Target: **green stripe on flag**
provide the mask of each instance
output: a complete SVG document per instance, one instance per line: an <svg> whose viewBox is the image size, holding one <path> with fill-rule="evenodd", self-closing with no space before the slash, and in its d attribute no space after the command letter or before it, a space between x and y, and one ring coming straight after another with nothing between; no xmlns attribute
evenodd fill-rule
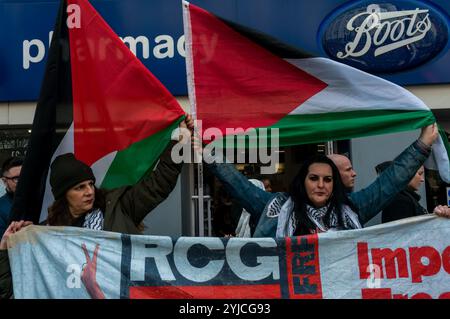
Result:
<svg viewBox="0 0 450 319"><path fill-rule="evenodd" d="M183 116L178 120L176 121L168 127L149 137L131 145L130 147L117 153L107 172L103 181L100 187L109 189L137 183L145 173L152 169L167 146L170 141L172 132L185 117Z"/></svg>
<svg viewBox="0 0 450 319"><path fill-rule="evenodd" d="M435 122L435 117L431 111L407 111L372 110L368 111L358 111L312 114L304 114L288 115L272 126L268 128L279 128L279 146L284 147L303 144L316 143L334 140L339 140L407 131L417 129ZM228 136L224 139L219 139L213 142L216 147L233 148L252 148L259 145L260 129L256 129L258 138L254 138L250 139L246 136L242 134ZM266 131L270 143L271 137L270 130Z"/></svg>
<svg viewBox="0 0 450 319"><path fill-rule="evenodd" d="M369 111L357 111L315 114L288 115L270 128L279 128L280 132L280 146L286 146L322 142L332 140L339 140L360 137L392 133L417 129L435 122L435 117L431 111L400 111L373 110Z"/></svg>

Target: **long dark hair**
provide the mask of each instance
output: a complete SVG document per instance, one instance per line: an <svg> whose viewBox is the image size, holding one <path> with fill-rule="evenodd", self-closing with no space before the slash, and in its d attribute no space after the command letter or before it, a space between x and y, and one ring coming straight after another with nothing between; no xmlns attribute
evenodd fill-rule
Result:
<svg viewBox="0 0 450 319"><path fill-rule="evenodd" d="M308 217L306 211L306 204L313 205L308 197L305 186L305 181L309 171L309 167L313 164L317 163L326 164L330 166L332 170L333 186L333 191L328 201L329 205L329 208L324 218L325 225L329 225L330 219L330 213L333 209L337 213L339 225L344 225L343 220L342 205L347 205L353 208L346 194L345 188L342 182L339 171L335 164L325 155L318 154L307 159L303 164L290 186L289 194L294 203L294 212L297 225L295 233L299 235L309 234L312 229L316 227Z"/></svg>
<svg viewBox="0 0 450 319"><path fill-rule="evenodd" d="M70 213L69 208L69 204L67 200L65 195L59 199L54 201L52 205L48 209L48 213L47 224L51 226L69 226L73 225L76 220ZM106 207L105 200L105 195L103 190L95 188L95 198L93 208L98 208L104 212Z"/></svg>

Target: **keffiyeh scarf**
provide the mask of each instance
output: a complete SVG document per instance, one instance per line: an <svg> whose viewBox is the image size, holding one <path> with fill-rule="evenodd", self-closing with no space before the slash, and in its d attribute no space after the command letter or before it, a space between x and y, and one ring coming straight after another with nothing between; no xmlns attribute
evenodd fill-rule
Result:
<svg viewBox="0 0 450 319"><path fill-rule="evenodd" d="M349 206L345 205L342 206L343 221L343 225L339 225L339 219L334 209L329 212L330 216L328 225L325 225L324 219L329 209L329 205L319 208L315 208L307 204L306 210L307 216L316 227L322 232L331 230L354 229L362 228L357 215ZM281 208L278 218L276 237L286 237L293 236L298 222L295 220L294 203L290 197L283 205Z"/></svg>
<svg viewBox="0 0 450 319"><path fill-rule="evenodd" d="M96 209L91 212L87 214L86 214L84 222L82 227L97 230L103 230L103 226L104 220L103 212L99 209Z"/></svg>

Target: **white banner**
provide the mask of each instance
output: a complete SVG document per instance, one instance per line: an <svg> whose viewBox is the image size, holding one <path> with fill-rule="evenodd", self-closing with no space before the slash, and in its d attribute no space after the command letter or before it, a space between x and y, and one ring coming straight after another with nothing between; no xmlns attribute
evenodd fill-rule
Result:
<svg viewBox="0 0 450 319"><path fill-rule="evenodd" d="M69 227L30 226L12 236L8 242L15 298L237 298L386 298L450 298L450 220L428 215L357 230L324 233L317 235L281 239L263 238L169 237L128 235Z"/></svg>

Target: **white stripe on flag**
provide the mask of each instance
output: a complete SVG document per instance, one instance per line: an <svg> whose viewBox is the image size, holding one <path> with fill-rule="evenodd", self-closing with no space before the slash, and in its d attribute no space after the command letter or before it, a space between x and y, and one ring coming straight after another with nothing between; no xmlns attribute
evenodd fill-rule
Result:
<svg viewBox="0 0 450 319"><path fill-rule="evenodd" d="M445 147L441 136L439 136L432 148L432 152L430 156L425 163L425 168L431 169L438 170L441 178L445 183L450 183L450 162L448 156L447 151Z"/></svg>
<svg viewBox="0 0 450 319"><path fill-rule="evenodd" d="M74 137L73 130L74 124L72 122L64 137L61 142L58 146L51 159L50 163L52 163L54 159L58 156L62 154L69 153L74 153ZM50 175L50 169L49 169L46 180L46 185L42 204L41 213L39 221L42 222L47 218L48 214L48 207L53 203L54 199L49 181Z"/></svg>
<svg viewBox="0 0 450 319"><path fill-rule="evenodd" d="M103 157L93 164L92 165L91 167L96 178L96 186L99 187L102 183L107 173L109 168L116 157L117 151L114 151Z"/></svg>
<svg viewBox="0 0 450 319"><path fill-rule="evenodd" d="M357 69L329 59L321 58L308 58L304 59L286 59L286 61L292 64L324 82L328 84L326 88L306 101L300 106L292 111L290 114L309 114L372 110L391 110L414 111L424 110L429 112L429 108L418 98L407 90L393 83Z"/></svg>

